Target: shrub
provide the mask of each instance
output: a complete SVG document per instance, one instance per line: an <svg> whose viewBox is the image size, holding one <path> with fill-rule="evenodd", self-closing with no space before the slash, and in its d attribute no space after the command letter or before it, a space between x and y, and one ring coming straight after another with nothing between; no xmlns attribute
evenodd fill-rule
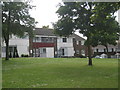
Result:
<svg viewBox="0 0 120 90"><path fill-rule="evenodd" d="M21 57L28 57L30 56L26 54L22 54Z"/></svg>

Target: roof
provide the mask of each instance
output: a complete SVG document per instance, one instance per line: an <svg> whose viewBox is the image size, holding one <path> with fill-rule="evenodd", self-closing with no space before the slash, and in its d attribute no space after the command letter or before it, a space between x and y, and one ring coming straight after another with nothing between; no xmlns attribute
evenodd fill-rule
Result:
<svg viewBox="0 0 120 90"><path fill-rule="evenodd" d="M53 29L49 29L41 28L35 28L34 33L36 34L34 35L39 35L52 36L57 36L56 33L55 35ZM75 34L71 34L73 35L69 35L73 37L78 41L80 41L85 40L85 39Z"/></svg>
<svg viewBox="0 0 120 90"><path fill-rule="evenodd" d="M75 34L72 34L72 37L76 37L74 38L78 41L86 40L85 39Z"/></svg>
<svg viewBox="0 0 120 90"><path fill-rule="evenodd" d="M52 29L48 29L40 28L35 28L34 32L36 36L37 35L41 35L50 36L56 36L53 31Z"/></svg>

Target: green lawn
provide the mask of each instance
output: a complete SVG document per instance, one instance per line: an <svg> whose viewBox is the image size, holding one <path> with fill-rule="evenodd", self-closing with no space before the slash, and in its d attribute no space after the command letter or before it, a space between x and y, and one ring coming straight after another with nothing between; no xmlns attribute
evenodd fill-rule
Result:
<svg viewBox="0 0 120 90"><path fill-rule="evenodd" d="M75 58L15 58L17 59L12 59L9 61L7 61L3 60L3 88L117 88L118 86L118 60L116 59L93 59L93 66L89 66L87 65L88 61L87 59Z"/></svg>

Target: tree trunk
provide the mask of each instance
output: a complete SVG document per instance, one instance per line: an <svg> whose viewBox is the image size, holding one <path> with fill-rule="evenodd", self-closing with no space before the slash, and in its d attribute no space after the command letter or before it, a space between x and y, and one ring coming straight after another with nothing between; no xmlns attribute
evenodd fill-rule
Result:
<svg viewBox="0 0 120 90"><path fill-rule="evenodd" d="M5 60L9 60L9 39L5 41L6 45L6 56Z"/></svg>
<svg viewBox="0 0 120 90"><path fill-rule="evenodd" d="M88 56L89 60L88 65L91 66L92 66L92 62L91 53L91 48L89 44L88 46Z"/></svg>
<svg viewBox="0 0 120 90"><path fill-rule="evenodd" d="M7 25L8 23L7 27L7 31L5 37L6 35L5 39L6 47L6 56L5 60L9 60L9 37L10 25L10 12L9 10L8 16L8 20Z"/></svg>
<svg viewBox="0 0 120 90"><path fill-rule="evenodd" d="M108 46L106 45L105 45L106 49L106 53L108 57L109 59L110 57L108 50Z"/></svg>

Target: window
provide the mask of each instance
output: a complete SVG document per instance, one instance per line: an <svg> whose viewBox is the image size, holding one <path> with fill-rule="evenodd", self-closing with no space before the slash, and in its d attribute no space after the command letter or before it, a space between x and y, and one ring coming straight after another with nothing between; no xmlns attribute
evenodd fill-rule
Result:
<svg viewBox="0 0 120 90"><path fill-rule="evenodd" d="M104 50L103 49L99 49L99 52L104 52Z"/></svg>
<svg viewBox="0 0 120 90"><path fill-rule="evenodd" d="M41 37L41 42L46 42L47 41L46 37Z"/></svg>
<svg viewBox="0 0 120 90"><path fill-rule="evenodd" d="M64 49L62 49L62 55L64 55Z"/></svg>
<svg viewBox="0 0 120 90"><path fill-rule="evenodd" d="M106 49L104 49L104 52L106 52Z"/></svg>
<svg viewBox="0 0 120 90"><path fill-rule="evenodd" d="M79 41L76 41L76 44L79 45Z"/></svg>
<svg viewBox="0 0 120 90"><path fill-rule="evenodd" d="M27 46L27 51L29 51L29 46Z"/></svg>
<svg viewBox="0 0 120 90"><path fill-rule="evenodd" d="M81 50L81 55L85 56L85 50Z"/></svg>
<svg viewBox="0 0 120 90"><path fill-rule="evenodd" d="M95 50L98 52L98 49Z"/></svg>
<svg viewBox="0 0 120 90"><path fill-rule="evenodd" d="M36 41L39 41L39 37L35 37Z"/></svg>
<svg viewBox="0 0 120 90"><path fill-rule="evenodd" d="M81 41L81 45L84 45L84 41Z"/></svg>
<svg viewBox="0 0 120 90"><path fill-rule="evenodd" d="M38 37L35 37L33 40L33 42L40 42L41 40L40 39L42 38Z"/></svg>
<svg viewBox="0 0 120 90"><path fill-rule="evenodd" d="M48 38L48 42L54 42L54 38L50 37Z"/></svg>
<svg viewBox="0 0 120 90"><path fill-rule="evenodd" d="M67 38L63 38L63 42L67 42Z"/></svg>
<svg viewBox="0 0 120 90"><path fill-rule="evenodd" d="M94 49L94 52L96 52L96 49Z"/></svg>
<svg viewBox="0 0 120 90"><path fill-rule="evenodd" d="M6 52L6 47L2 47L2 52Z"/></svg>
<svg viewBox="0 0 120 90"><path fill-rule="evenodd" d="M112 48L112 52L114 52L114 48Z"/></svg>
<svg viewBox="0 0 120 90"><path fill-rule="evenodd" d="M79 54L79 50L76 50L76 54Z"/></svg>
<svg viewBox="0 0 120 90"><path fill-rule="evenodd" d="M46 53L46 48L43 48L43 53Z"/></svg>
<svg viewBox="0 0 120 90"><path fill-rule="evenodd" d="M81 41L79 41L79 45L81 45Z"/></svg>
<svg viewBox="0 0 120 90"><path fill-rule="evenodd" d="M112 52L112 49L108 48L108 52Z"/></svg>
<svg viewBox="0 0 120 90"><path fill-rule="evenodd" d="M54 42L54 38L52 37L41 37L41 42Z"/></svg>

